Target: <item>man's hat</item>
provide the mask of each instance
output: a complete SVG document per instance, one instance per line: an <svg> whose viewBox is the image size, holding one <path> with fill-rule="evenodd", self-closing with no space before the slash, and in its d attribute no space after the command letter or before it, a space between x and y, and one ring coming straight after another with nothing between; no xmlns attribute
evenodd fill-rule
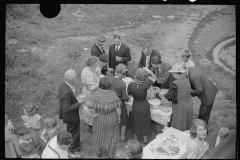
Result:
<svg viewBox="0 0 240 160"><path fill-rule="evenodd" d="M109 58L107 54L105 53L103 54L102 54L98 57L101 62L109 63L107 62L109 62Z"/></svg>
<svg viewBox="0 0 240 160"><path fill-rule="evenodd" d="M97 37L96 42L100 44L104 44L106 41L106 37L102 35L101 35Z"/></svg>

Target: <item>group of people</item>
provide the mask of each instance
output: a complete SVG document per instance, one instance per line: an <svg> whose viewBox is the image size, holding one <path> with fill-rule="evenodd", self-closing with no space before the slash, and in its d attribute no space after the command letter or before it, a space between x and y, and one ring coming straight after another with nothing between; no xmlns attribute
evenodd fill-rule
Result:
<svg viewBox="0 0 240 160"><path fill-rule="evenodd" d="M142 154L142 146L139 142L141 137L143 137L143 144L147 145L148 141L147 135L152 132L151 127L151 115L149 102L147 100L147 91L152 85L161 89L169 89L165 92L158 93L160 98L165 98L172 103L172 116L170 126L183 131L190 130L190 138L187 144L187 158L198 158L208 147L208 143L203 141L209 131L207 126L214 100L219 88L198 68L194 64L191 60L191 53L188 49L182 50L182 62L172 67L170 64L162 61L160 52L153 49L151 43L143 43L141 57L138 66L138 70L134 76L132 81L127 87L122 78L128 76L128 63L131 59L130 49L127 45L121 42L120 35L114 35L113 40L115 43L109 46L109 52L107 55L103 48L106 38L103 34L97 38L96 42L92 47L90 56L81 72L82 93L77 95L75 89L78 84L77 72L73 69L68 69L64 75L64 80L61 84L58 91L59 105L59 119L63 119L63 123L68 124L65 132L55 132L56 122L53 118L47 118L44 123L44 129L41 129L40 122L41 116L37 114L37 107L32 103L25 106L23 120L26 124L19 129L17 133L20 137L18 142L12 131L11 123L5 121L7 128L8 134L12 136L13 145L19 144L19 149L15 149L17 154L22 154L22 157L32 157L53 158L79 157L83 156L80 150L80 126L81 106L84 114L83 118L93 136L94 149L97 156L101 157L106 151L109 158L141 158ZM125 134L128 123L134 135L135 140L129 140L124 147L120 149L116 149L118 142L126 140ZM192 97L196 96L200 99L201 103L198 119L193 121L193 106ZM131 122L127 111L125 103L130 101L133 96L133 104L131 114ZM116 110L121 109L120 115ZM220 137L227 137L225 135Z"/></svg>

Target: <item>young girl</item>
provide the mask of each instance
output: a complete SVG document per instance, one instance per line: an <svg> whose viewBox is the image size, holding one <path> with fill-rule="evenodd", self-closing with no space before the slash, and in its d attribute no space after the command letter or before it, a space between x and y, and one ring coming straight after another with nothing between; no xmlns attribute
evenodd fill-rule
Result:
<svg viewBox="0 0 240 160"><path fill-rule="evenodd" d="M57 135L58 131L56 129L57 123L55 119L51 118L46 118L44 122L44 127L40 135L40 141L39 139L40 145L41 147L39 153L40 151L40 155L42 153L46 146L49 140L56 135Z"/></svg>
<svg viewBox="0 0 240 160"><path fill-rule="evenodd" d="M23 114L22 118L24 122L24 126L28 128L30 130L30 134L31 134L36 144L38 143L40 135L40 121L41 117L38 113L37 115L38 109L38 108L35 103L30 102L32 103L27 104L24 108L24 116Z"/></svg>
<svg viewBox="0 0 240 160"><path fill-rule="evenodd" d="M19 137L20 135L19 142L19 147L21 151L22 155L22 158L40 158L40 157L37 153L37 151L39 148L40 147L35 144L33 139L30 133L30 130L27 128L23 126L19 128L17 133L18 133Z"/></svg>
<svg viewBox="0 0 240 160"><path fill-rule="evenodd" d="M5 113L5 157L8 158L16 158L21 155L21 153L20 149L18 145L18 139L15 134L13 134L14 127L13 126L11 120L8 120L8 117Z"/></svg>

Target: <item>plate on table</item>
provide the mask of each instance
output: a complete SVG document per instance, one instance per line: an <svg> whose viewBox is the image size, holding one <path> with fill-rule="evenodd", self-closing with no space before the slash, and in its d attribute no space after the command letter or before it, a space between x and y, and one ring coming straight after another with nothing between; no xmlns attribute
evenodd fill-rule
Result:
<svg viewBox="0 0 240 160"><path fill-rule="evenodd" d="M169 146L170 154L173 156L179 155L180 151L180 146L176 145L171 145Z"/></svg>

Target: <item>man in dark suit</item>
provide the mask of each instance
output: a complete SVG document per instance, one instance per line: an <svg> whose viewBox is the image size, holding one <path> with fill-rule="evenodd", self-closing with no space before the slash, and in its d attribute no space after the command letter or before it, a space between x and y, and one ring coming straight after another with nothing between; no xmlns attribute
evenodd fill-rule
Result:
<svg viewBox="0 0 240 160"><path fill-rule="evenodd" d="M190 67L192 68L187 68L186 76L187 76L191 84L192 91L191 92L191 96L196 96L200 99L201 103L199 114L199 117L197 118L204 120L208 125L208 123L210 116L210 115L214 101L214 100L219 89L216 86L200 69L195 67Z"/></svg>
<svg viewBox="0 0 240 160"><path fill-rule="evenodd" d="M104 48L103 50L103 46L106 41L106 37L102 35L101 35L97 37L95 45L94 43L91 49L91 55L94 56L99 57L100 55L105 53ZM101 68L103 69L101 70L102 74L106 75L107 69L108 68L107 65Z"/></svg>
<svg viewBox="0 0 240 160"><path fill-rule="evenodd" d="M65 80L60 86L58 90L59 102L59 119L63 119L63 123L67 123L67 132L71 133L72 134L73 142L69 148L69 155L72 157L78 157L83 155L80 152L80 127L79 108L82 103L83 105L84 100L85 99L83 99L79 101L78 100L76 96L74 87L72 87L76 84L77 78L76 70L70 69L68 70L67 70L64 76L64 80Z"/></svg>
<svg viewBox="0 0 240 160"><path fill-rule="evenodd" d="M107 66L113 70L115 70L115 67L120 63L122 63L127 66L128 63L131 59L130 50L128 46L122 43L121 44L120 35L115 34L117 35L114 35L113 40L114 40L114 44L110 45L109 50L109 66Z"/></svg>
<svg viewBox="0 0 240 160"><path fill-rule="evenodd" d="M153 49L152 48L151 44L149 43L144 43L142 47L143 51L142 49L142 53L138 66L138 68L148 67L146 68L151 69L152 65L151 66L150 59L154 56L158 56L161 60L161 56L159 52Z"/></svg>

